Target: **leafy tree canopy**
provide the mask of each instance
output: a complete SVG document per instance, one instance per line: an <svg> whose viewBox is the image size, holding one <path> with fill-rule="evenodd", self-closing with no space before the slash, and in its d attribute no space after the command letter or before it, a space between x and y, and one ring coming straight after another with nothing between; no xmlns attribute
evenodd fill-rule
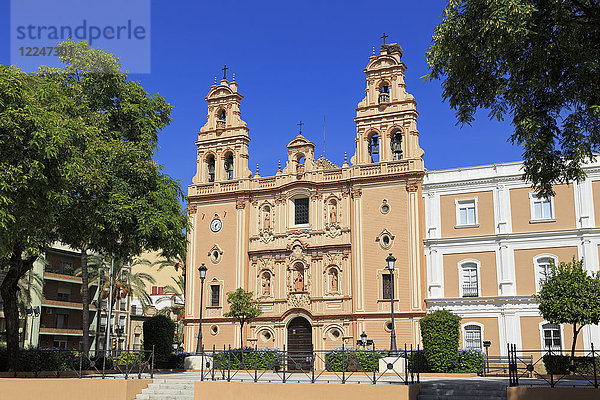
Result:
<svg viewBox="0 0 600 400"><path fill-rule="evenodd" d="M551 323L558 324L572 324L573 330L572 357L574 353L578 333L586 324L598 324L600 320L600 272L590 274L583 268L583 260L574 259L568 263L561 262L558 266L553 266L547 280L543 283L540 291L536 296L542 316Z"/></svg>
<svg viewBox="0 0 600 400"><path fill-rule="evenodd" d="M490 111L490 118L501 120L506 116L511 116L514 129L510 140L523 148L524 176L543 197L554 195L552 184L582 179L585 175L581 165L594 157L593 153L600 150L600 2L596 0L449 0L443 15L443 22L436 27L432 44L426 54L430 70L426 80L443 79L443 97L455 111L459 124L468 124L472 122L478 109L485 108Z"/></svg>
<svg viewBox="0 0 600 400"><path fill-rule="evenodd" d="M230 311L224 314L225 317L236 319L240 324L240 349L243 349L243 327L246 322L262 314L259 302L253 299L253 293L245 291L243 288L239 288L234 291L227 293L227 303L228 301Z"/></svg>

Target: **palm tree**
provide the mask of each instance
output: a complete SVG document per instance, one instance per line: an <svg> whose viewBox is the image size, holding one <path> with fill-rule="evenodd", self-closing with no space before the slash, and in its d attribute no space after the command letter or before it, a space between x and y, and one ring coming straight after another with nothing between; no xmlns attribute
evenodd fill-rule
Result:
<svg viewBox="0 0 600 400"><path fill-rule="evenodd" d="M148 306L153 303L146 289L148 284L155 284L156 280L151 275L144 272L139 272L133 273L130 265L123 260L115 259L113 264L112 307L119 300L129 297L138 297L143 306ZM110 291L110 281L111 261L109 257L102 255L92 255L90 258L89 285L98 284L101 299L108 299ZM77 276L81 272L79 269L75 273ZM137 263L135 260L132 265Z"/></svg>

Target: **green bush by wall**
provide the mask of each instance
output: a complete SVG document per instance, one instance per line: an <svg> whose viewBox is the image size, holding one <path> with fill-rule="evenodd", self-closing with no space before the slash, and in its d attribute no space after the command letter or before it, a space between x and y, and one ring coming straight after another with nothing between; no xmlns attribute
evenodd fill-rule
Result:
<svg viewBox="0 0 600 400"><path fill-rule="evenodd" d="M459 345L460 317L446 310L439 310L425 316L420 321L420 325L425 357L429 368L434 372L454 372L459 370Z"/></svg>
<svg viewBox="0 0 600 400"><path fill-rule="evenodd" d="M143 324L143 334L144 340L143 344L146 351L152 351L154 345L156 365L160 368L160 363L167 363L174 348L172 348L175 329L175 322L163 315L158 315L146 320Z"/></svg>

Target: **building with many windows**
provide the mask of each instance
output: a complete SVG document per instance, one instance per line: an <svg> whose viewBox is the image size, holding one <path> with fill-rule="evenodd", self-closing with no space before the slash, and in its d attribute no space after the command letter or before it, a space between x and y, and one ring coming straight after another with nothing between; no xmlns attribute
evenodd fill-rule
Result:
<svg viewBox="0 0 600 400"><path fill-rule="evenodd" d="M356 142L355 156L338 166L323 158L314 158L314 145L300 133L286 145L287 163L272 176L261 176L248 170L250 133L239 112L242 98L235 79L217 82L209 89L207 122L197 135L197 171L188 190L190 228L186 278L185 351L195 351L199 327L201 287L203 291L203 343L208 347L240 343L239 328L224 316L228 309L226 293L241 287L254 293L264 313L244 327L244 345L286 348L293 350L326 349L355 344L363 330L381 348L389 347L391 300L393 294L397 343L420 344L419 320L428 310L447 309L462 316L461 341L462 348L482 349L484 341L491 341L491 354L505 354L508 342L525 349L564 348L571 339L570 329L543 321L534 298L552 263L583 257L588 271L598 271L600 238L600 163L587 165L588 178L584 182L555 186L556 197L540 200L522 179L521 162L426 172L418 138L416 100L407 92L400 45L382 45L380 54L371 56L364 71L366 78L365 96L356 109L356 134L347 138ZM600 342L598 326L585 327L581 347ZM390 252L396 257L395 286L384 262ZM209 267L203 287L197 269L202 263Z"/></svg>
<svg viewBox="0 0 600 400"><path fill-rule="evenodd" d="M585 268L591 271L598 271L600 243L600 163L593 163L586 167L587 179L583 182L554 186L556 195L549 199L538 199L527 182L522 181L522 163L506 163L501 164L427 172L423 185L423 196L425 207L425 249L427 274L427 310L446 309L462 316L462 338L464 347L481 349L483 340L492 342L491 353L506 353L507 343L514 343L522 349L568 348L572 340L572 333L569 327L551 324L540 317L534 296L547 276L551 263L568 262L573 258L584 259ZM583 329L583 337L578 344L590 349L590 344L600 342L599 326L588 326Z"/></svg>

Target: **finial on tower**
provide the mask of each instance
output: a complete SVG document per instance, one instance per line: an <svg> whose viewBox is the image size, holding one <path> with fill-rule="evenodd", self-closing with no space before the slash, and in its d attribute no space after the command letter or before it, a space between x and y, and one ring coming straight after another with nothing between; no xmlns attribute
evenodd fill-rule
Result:
<svg viewBox="0 0 600 400"><path fill-rule="evenodd" d="M302 126L305 124L301 122L303 121L300 121L299 124L296 125L299 125L300 129L299 127L299 133L301 136L302 132Z"/></svg>
<svg viewBox="0 0 600 400"><path fill-rule="evenodd" d="M278 160L278 172L281 172L281 162L282 161Z"/></svg>
<svg viewBox="0 0 600 400"><path fill-rule="evenodd" d="M232 81L235 82L235 73L233 73L232 77Z"/></svg>
<svg viewBox="0 0 600 400"><path fill-rule="evenodd" d="M385 31L382 36L380 38L384 39L383 40L383 44L385 45L386 44L385 42L387 37L389 37L389 35L387 35L386 36Z"/></svg>
<svg viewBox="0 0 600 400"><path fill-rule="evenodd" d="M215 75L214 79L214 83L216 86L217 82L217 78Z"/></svg>
<svg viewBox="0 0 600 400"><path fill-rule="evenodd" d="M344 163L347 163L347 152L344 152Z"/></svg>
<svg viewBox="0 0 600 400"><path fill-rule="evenodd" d="M226 79L226 71L229 69L225 64L223 68L222 67L223 73L223 79Z"/></svg>
<svg viewBox="0 0 600 400"><path fill-rule="evenodd" d="M376 55L375 51L375 47L372 47L372 55L375 56Z"/></svg>
<svg viewBox="0 0 600 400"><path fill-rule="evenodd" d="M259 165L257 162L256 169L256 174L259 174Z"/></svg>

